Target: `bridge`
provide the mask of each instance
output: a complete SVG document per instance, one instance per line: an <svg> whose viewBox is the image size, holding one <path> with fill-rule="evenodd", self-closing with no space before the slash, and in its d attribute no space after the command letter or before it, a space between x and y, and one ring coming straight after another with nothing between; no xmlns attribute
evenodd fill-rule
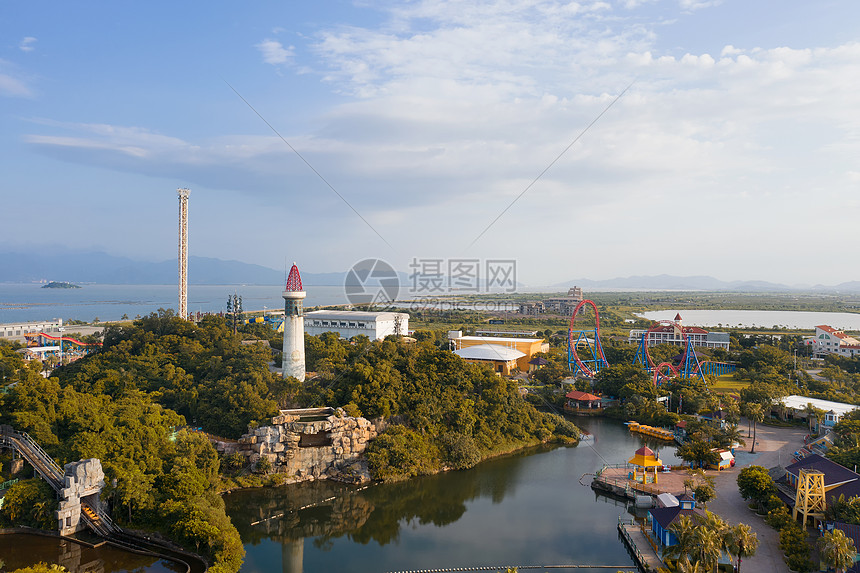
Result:
<svg viewBox="0 0 860 573"><path fill-rule="evenodd" d="M99 494L104 484L104 477L99 460L93 459L70 463L63 469L26 433L16 431L10 426L3 424L0 428L0 446L13 449L32 466L38 475L52 487L60 498L60 507L57 512L58 528L61 535L70 535L87 527L100 536L107 537L118 532L119 528L114 525L101 506Z"/></svg>
<svg viewBox="0 0 860 573"><path fill-rule="evenodd" d="M34 468L35 472L52 487L60 499L60 507L57 513L58 526L60 535L67 536L87 528L108 541L111 545L138 553L151 555L176 562L184 573L205 573L208 567L205 561L199 556L177 548L171 544L126 531L114 524L100 503L99 495L105 483L100 461L94 458L66 464L63 469L26 433L16 431L9 425L0 425L0 446L13 449Z"/></svg>

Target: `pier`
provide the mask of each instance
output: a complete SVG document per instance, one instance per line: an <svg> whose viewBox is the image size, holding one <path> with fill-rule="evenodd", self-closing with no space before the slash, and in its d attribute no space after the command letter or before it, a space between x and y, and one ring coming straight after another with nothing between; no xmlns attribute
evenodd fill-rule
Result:
<svg viewBox="0 0 860 573"><path fill-rule="evenodd" d="M618 526L619 533L633 556L637 564L641 571L657 571L664 566L652 541L648 537L641 525L631 518L627 519L620 516Z"/></svg>

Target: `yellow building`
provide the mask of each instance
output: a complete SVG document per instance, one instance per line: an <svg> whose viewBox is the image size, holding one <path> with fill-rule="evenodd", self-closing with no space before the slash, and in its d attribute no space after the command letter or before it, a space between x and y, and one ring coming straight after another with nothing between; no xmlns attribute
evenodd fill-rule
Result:
<svg viewBox="0 0 860 573"><path fill-rule="evenodd" d="M503 375L508 375L518 367L518 360L522 359L525 355L521 352L515 349L501 346L494 344L481 344L455 350L454 353L464 359L466 362L491 365L494 371Z"/></svg>
<svg viewBox="0 0 860 573"><path fill-rule="evenodd" d="M505 367L509 370L516 368L523 372L529 372L529 362L536 354L541 352L545 353L549 351L549 344L542 339L536 338L497 337L483 336L451 336L455 352L469 348L483 346L499 347L517 351L522 354L513 358L511 353L505 353L507 363L514 359L516 363L514 367ZM502 372L497 367L496 371ZM493 355L488 353L488 357Z"/></svg>

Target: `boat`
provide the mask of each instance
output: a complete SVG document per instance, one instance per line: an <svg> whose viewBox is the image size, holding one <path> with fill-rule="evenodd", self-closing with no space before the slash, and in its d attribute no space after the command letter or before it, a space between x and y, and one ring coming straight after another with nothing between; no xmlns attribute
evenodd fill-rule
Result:
<svg viewBox="0 0 860 573"><path fill-rule="evenodd" d="M631 432L639 433L654 438L670 441L674 441L674 434L672 431L642 424L635 421L628 421L626 424Z"/></svg>

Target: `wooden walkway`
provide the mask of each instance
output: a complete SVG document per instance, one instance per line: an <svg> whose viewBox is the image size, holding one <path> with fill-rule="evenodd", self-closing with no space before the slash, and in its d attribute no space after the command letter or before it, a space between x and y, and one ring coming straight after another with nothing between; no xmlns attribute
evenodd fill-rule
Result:
<svg viewBox="0 0 860 573"><path fill-rule="evenodd" d="M642 530L640 525L632 520L623 520L619 517L619 523L618 528L625 542L630 549L641 570L646 571L657 571L664 565L647 536Z"/></svg>

